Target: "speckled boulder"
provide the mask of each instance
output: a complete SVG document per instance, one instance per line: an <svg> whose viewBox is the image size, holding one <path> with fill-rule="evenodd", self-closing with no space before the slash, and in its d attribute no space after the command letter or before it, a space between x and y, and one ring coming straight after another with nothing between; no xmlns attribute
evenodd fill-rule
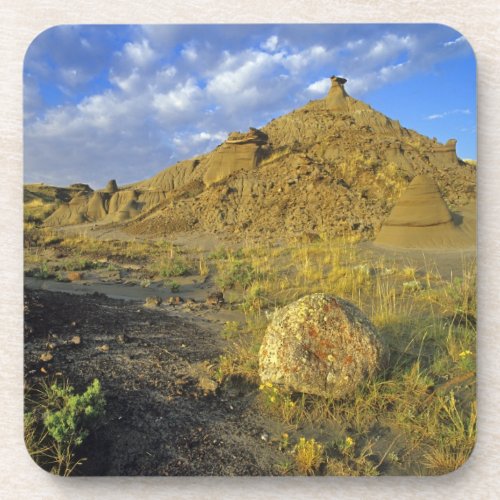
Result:
<svg viewBox="0 0 500 500"><path fill-rule="evenodd" d="M271 382L293 391L307 393L332 398L341 398L349 394L361 383L366 381L375 374L381 365L384 354L384 349L375 329L363 313L353 305L342 299L326 294L314 294L302 298L277 311L268 327L259 352L259 373L263 382Z"/></svg>

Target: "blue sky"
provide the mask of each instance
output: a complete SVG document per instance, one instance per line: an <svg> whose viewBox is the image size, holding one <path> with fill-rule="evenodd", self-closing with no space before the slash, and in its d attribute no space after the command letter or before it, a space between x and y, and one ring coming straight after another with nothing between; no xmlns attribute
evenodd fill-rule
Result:
<svg viewBox="0 0 500 500"><path fill-rule="evenodd" d="M354 25L207 25L57 26L41 33L28 48L24 68L25 181L65 185L76 182L87 182L97 189L113 177L121 184L143 179L176 162L210 150L223 141L230 131L262 126L269 120L326 94L331 74L347 77L346 91L408 127L443 142L452 137L458 139L457 152L463 158L476 158L476 64L472 48L460 33L441 25Z"/></svg>

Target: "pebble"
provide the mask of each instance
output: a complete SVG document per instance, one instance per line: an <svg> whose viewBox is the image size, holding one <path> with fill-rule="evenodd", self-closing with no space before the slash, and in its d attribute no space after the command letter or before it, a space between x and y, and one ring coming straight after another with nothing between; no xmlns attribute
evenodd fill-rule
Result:
<svg viewBox="0 0 500 500"><path fill-rule="evenodd" d="M42 354L41 353L40 360L43 362L48 362L52 360L53 359L53 355L49 352L47 352Z"/></svg>

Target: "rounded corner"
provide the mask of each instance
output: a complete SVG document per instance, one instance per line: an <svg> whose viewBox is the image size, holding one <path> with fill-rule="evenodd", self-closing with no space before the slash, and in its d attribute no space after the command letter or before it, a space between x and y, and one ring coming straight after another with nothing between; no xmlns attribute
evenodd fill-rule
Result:
<svg viewBox="0 0 500 500"><path fill-rule="evenodd" d="M24 451L32 463L40 470L51 476L54 476L54 474L45 468L37 462L32 454L29 449L26 440L26 429L24 426L23 437L23 446L22 447Z"/></svg>
<svg viewBox="0 0 500 500"><path fill-rule="evenodd" d="M452 43L456 43L459 39L463 40L463 42L467 44L470 49L471 52L474 59L475 64L477 67L477 59L476 52L473 45L472 44L466 36L460 31L453 26L445 23L435 23L436 26L440 26L446 28L451 31L453 31L456 35L456 39L450 42Z"/></svg>
<svg viewBox="0 0 500 500"><path fill-rule="evenodd" d="M56 29L68 26L70 26L66 24L57 24L48 27L37 33L32 39L26 48L23 58L23 72L25 71L27 58L31 51L41 39L49 33Z"/></svg>
<svg viewBox="0 0 500 500"><path fill-rule="evenodd" d="M475 451L477 446L477 434L476 434L474 442L472 448L464 462L461 463L458 467L453 470L445 472L441 474L437 474L437 477L443 478L447 478L460 473L462 472L464 468L469 467L471 462L470 463L471 458Z"/></svg>

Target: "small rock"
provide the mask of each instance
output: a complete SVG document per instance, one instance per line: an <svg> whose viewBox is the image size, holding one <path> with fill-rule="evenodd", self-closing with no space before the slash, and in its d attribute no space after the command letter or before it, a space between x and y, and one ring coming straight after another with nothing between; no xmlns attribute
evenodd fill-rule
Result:
<svg viewBox="0 0 500 500"><path fill-rule="evenodd" d="M49 352L48 352L41 354L41 355L39 359L43 362L49 362L53 359L53 355Z"/></svg>
<svg viewBox="0 0 500 500"><path fill-rule="evenodd" d="M168 303L171 305L178 305L184 302L184 300L179 296L171 296L173 297L169 297Z"/></svg>
<svg viewBox="0 0 500 500"><path fill-rule="evenodd" d="M84 273L79 271L68 271L66 276L69 281L71 282L75 281L79 281L83 279Z"/></svg>
<svg viewBox="0 0 500 500"><path fill-rule="evenodd" d="M198 383L199 388L203 391L205 395L207 395L213 393L217 390L218 386L217 382L207 377L203 376L199 378Z"/></svg>
<svg viewBox="0 0 500 500"><path fill-rule="evenodd" d="M108 352L109 350L109 346L108 344L104 344L96 348L101 352Z"/></svg>
<svg viewBox="0 0 500 500"><path fill-rule="evenodd" d="M211 305L219 305L224 304L224 297L222 292L219 291L209 294L206 300L206 304Z"/></svg>
<svg viewBox="0 0 500 500"><path fill-rule="evenodd" d="M81 342L81 337L79 335L75 335L70 339L70 343L75 345L79 345Z"/></svg>
<svg viewBox="0 0 500 500"><path fill-rule="evenodd" d="M130 338L125 334L119 334L117 335L116 335L115 339L117 343L122 344L128 343L130 340Z"/></svg>
<svg viewBox="0 0 500 500"><path fill-rule="evenodd" d="M48 342L47 345L47 349L52 350L56 348L57 346L57 344L53 342Z"/></svg>
<svg viewBox="0 0 500 500"><path fill-rule="evenodd" d="M153 297L147 297L145 303L145 307L149 307L151 308L158 307L162 302L162 301L161 297L155 296Z"/></svg>

